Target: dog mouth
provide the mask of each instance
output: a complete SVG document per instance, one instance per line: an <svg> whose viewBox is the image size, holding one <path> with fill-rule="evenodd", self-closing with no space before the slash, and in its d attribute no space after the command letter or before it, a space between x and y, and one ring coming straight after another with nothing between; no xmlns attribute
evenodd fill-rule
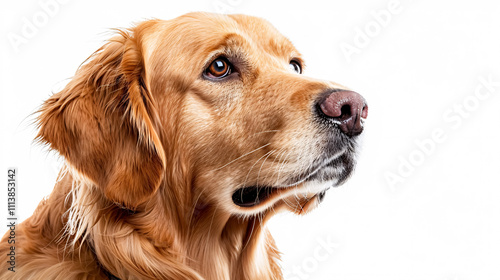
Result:
<svg viewBox="0 0 500 280"><path fill-rule="evenodd" d="M244 187L237 190L233 193L232 198L233 203L241 207L247 208L255 206L271 198L272 196L279 195L280 192L285 190L285 188L281 188L265 186L251 186L249 187ZM316 195L321 203L327 191L327 188Z"/></svg>
<svg viewBox="0 0 500 280"><path fill-rule="evenodd" d="M268 199L272 196L277 194L280 192L280 188L275 187L263 186L251 186L247 187L244 187L237 190L233 193L232 198L233 203L238 206L247 208L255 206Z"/></svg>
<svg viewBox="0 0 500 280"><path fill-rule="evenodd" d="M270 200L274 200L285 197L298 188L304 183L313 182L317 182L320 184L323 182L332 182L332 186L339 186L343 184L352 172L354 165L351 157L348 153L344 153L325 161L321 164L319 164L303 173L291 178L282 186L269 186L253 185L241 187L232 193L232 200L235 205L244 208L250 208L258 205ZM316 196L320 202L323 200L327 189L318 189L313 193L309 193L309 195Z"/></svg>

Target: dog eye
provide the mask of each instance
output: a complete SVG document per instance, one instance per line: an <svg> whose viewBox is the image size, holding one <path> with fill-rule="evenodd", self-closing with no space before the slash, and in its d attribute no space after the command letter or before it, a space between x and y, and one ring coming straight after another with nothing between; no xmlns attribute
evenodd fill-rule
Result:
<svg viewBox="0 0 500 280"><path fill-rule="evenodd" d="M215 78L220 79L225 77L230 74L232 70L230 63L226 60L228 59L221 57L223 58L218 58L214 60L206 70L205 75L210 78Z"/></svg>
<svg viewBox="0 0 500 280"><path fill-rule="evenodd" d="M292 60L289 65L290 69L295 72L299 74L303 73L302 72L302 69L300 63L298 61L294 60Z"/></svg>

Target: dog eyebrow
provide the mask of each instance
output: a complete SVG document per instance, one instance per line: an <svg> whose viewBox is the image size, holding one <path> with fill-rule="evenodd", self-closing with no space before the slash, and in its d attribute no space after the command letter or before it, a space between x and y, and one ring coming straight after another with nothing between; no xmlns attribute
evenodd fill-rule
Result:
<svg viewBox="0 0 500 280"><path fill-rule="evenodd" d="M246 52L242 50L245 48L249 48L252 46L249 42L250 39L242 35L235 33L228 33L220 40L213 44L213 48L212 48L207 51L209 54L204 62L205 67L206 66L219 56L223 55L228 56L242 58L246 61Z"/></svg>

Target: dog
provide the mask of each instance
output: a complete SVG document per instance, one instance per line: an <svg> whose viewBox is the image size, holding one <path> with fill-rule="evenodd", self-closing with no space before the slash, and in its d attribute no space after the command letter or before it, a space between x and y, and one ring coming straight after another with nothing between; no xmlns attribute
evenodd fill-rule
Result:
<svg viewBox="0 0 500 280"><path fill-rule="evenodd" d="M39 204L34 214L16 228L16 272L9 271L3 261L0 279L202 279L213 280L236 279L284 279L279 265L280 254L265 224L276 212L289 211L303 215L319 205L329 187L342 185L350 176L355 166L358 144L368 112L367 103L361 95L337 83L303 76L304 59L290 42L265 20L251 16L190 13L168 21L154 19L142 22L129 29L120 30L81 65L73 78L62 91L54 94L41 106L37 116L38 134L36 139L66 159L52 193ZM1 256L7 256L10 247L5 234L0 245Z"/></svg>

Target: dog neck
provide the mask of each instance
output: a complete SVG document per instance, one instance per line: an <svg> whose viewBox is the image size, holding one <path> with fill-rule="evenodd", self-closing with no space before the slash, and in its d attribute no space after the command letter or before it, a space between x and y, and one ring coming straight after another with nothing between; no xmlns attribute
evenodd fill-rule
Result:
<svg viewBox="0 0 500 280"><path fill-rule="evenodd" d="M132 211L121 208L105 199L91 184L75 179L73 174L66 174L64 180L71 205L67 210L68 218L66 234L72 238L74 247L86 248L94 253L100 265L104 268L104 272L119 279L258 279L282 279L278 263L280 253L275 249L274 242L265 225L271 214L264 214L242 219L223 212L212 206L195 207L194 211L182 211L178 205L195 205L190 203L182 204L178 200L185 199L195 203L185 195L171 193L158 195L143 208Z"/></svg>
<svg viewBox="0 0 500 280"><path fill-rule="evenodd" d="M278 264L279 258L279 252L275 249L274 240L265 226L267 218L265 214L248 218L243 218L216 213L216 209L210 209L205 211L193 225L191 233L192 238L187 244L190 259L194 260L189 264L196 267L206 275L211 275L206 279L278 279L281 274Z"/></svg>

